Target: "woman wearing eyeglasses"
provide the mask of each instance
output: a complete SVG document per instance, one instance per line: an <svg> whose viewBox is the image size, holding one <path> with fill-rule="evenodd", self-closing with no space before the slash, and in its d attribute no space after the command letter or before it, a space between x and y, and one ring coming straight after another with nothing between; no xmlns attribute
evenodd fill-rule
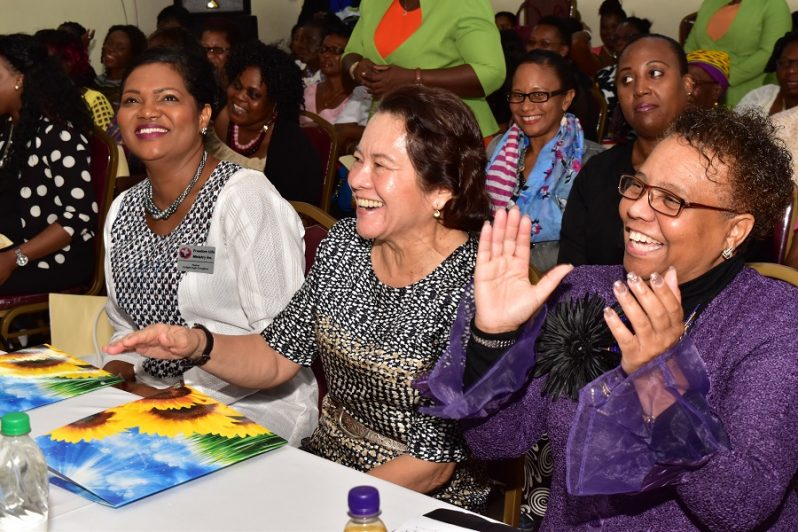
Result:
<svg viewBox="0 0 798 532"><path fill-rule="evenodd" d="M765 72L775 72L778 84L768 84L750 91L740 100L735 109L740 110L752 108L766 115L772 115L792 108L798 105L798 32L793 32L785 35L776 42L771 56L765 68Z"/></svg>
<svg viewBox="0 0 798 532"><path fill-rule="evenodd" d="M371 96L364 87L355 87L349 78L342 76L341 58L351 34L351 29L342 22L330 22L329 32L322 41L319 64L323 76L320 82L306 86L304 92L305 109L317 114L332 124L351 124L357 127L357 137L362 132L368 119L368 115L371 104Z"/></svg>
<svg viewBox="0 0 798 532"><path fill-rule="evenodd" d="M617 145L591 159L575 179L562 220L558 263L580 264L619 264L624 254L623 232L618 210L619 195L617 189L618 177L622 174L633 174L643 163L658 143L666 129L687 107L694 85L694 80L688 73L686 56L678 43L669 37L657 34L644 34L632 38L619 57L616 81L619 105L626 120L635 132L635 140Z"/></svg>
<svg viewBox="0 0 798 532"><path fill-rule="evenodd" d="M683 114L635 173L619 178L620 211L625 248L622 266L558 266L534 286L527 277L529 221L516 210L498 212L492 227L486 224L481 235L473 290L461 304L447 351L426 382L439 405L423 411L447 418L469 419L466 438L475 455L486 460L522 455L545 430L549 434L554 465L551 492L542 530L798 530L798 495L793 486L798 463L798 341L793 333L798 326L797 288L746 269L740 251L751 237L766 235L791 199L791 159L766 118L754 113L738 115L725 108L695 108Z"/></svg>
<svg viewBox="0 0 798 532"><path fill-rule="evenodd" d="M540 272L546 272L556 264L562 215L575 177L586 160L603 149L598 145L586 140L578 118L566 111L575 97L575 82L572 67L560 54L545 50L533 50L522 58L513 75L512 87L507 97L513 120L507 132L489 145L490 160L487 167L486 184L493 211L517 205L532 220L531 263Z"/></svg>

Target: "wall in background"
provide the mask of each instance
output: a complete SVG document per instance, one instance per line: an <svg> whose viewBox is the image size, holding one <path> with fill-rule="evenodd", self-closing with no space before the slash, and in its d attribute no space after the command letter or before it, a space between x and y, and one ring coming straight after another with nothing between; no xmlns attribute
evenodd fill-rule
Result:
<svg viewBox="0 0 798 532"><path fill-rule="evenodd" d="M101 68L100 60L101 46L108 28L115 24L136 24L147 36L155 30L157 13L164 7L173 3L171 0L2 0L2 8L3 14L0 18L0 34L19 32L33 33L41 29L57 27L63 21L74 20L89 28L95 29L96 33L90 52L91 61L98 73ZM251 0L252 14L258 17L258 28L260 39L266 42L276 42L289 37L291 27L295 24L302 4L302 0Z"/></svg>

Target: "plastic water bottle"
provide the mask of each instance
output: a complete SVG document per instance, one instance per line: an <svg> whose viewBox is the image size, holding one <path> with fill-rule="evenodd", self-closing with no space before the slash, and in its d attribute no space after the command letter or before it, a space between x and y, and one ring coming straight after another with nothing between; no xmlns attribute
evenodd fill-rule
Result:
<svg viewBox="0 0 798 532"><path fill-rule="evenodd" d="M5 414L0 422L0 489L0 530L4 532L9 531L46 531L48 522L48 481L47 466L42 452L30 436L30 421L27 414L18 412Z"/></svg>
<svg viewBox="0 0 798 532"><path fill-rule="evenodd" d="M344 532L387 532L387 528L383 522L379 517L380 513L380 500L378 490L372 486L357 486L350 490L348 496L348 503L350 519L344 528Z"/></svg>

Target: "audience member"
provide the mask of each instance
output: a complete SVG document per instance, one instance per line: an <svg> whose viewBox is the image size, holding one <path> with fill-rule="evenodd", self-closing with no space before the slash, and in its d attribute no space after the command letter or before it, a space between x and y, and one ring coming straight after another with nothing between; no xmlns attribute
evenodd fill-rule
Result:
<svg viewBox="0 0 798 532"><path fill-rule="evenodd" d="M189 30L179 26L171 26L165 28L156 30L147 39L147 48L171 48L183 50L189 53L203 57L207 56L204 49L195 35Z"/></svg>
<svg viewBox="0 0 798 532"><path fill-rule="evenodd" d="M0 82L3 96L0 101L0 231L14 244L0 252L0 296L59 291L80 286L89 280L93 273L98 207L91 184L89 138L92 132L92 118L80 92L56 62L48 56L46 48L33 37L20 34L0 36Z"/></svg>
<svg viewBox="0 0 798 532"><path fill-rule="evenodd" d="M158 30L175 27L181 27L190 31L191 25L191 14L184 6L175 4L173 5L169 5L164 8L158 13L156 22L157 22L156 30Z"/></svg>
<svg viewBox="0 0 798 532"><path fill-rule="evenodd" d="M257 41L250 41L234 49L226 65L226 70L230 83L227 89L227 105L219 114L207 139L209 152L221 159L236 162L246 167L263 171L285 199L304 201L316 205L320 205L323 176L321 159L299 126L299 114L303 104L303 88L299 69L285 52Z"/></svg>
<svg viewBox="0 0 798 532"><path fill-rule="evenodd" d="M225 71L225 66L232 48L240 42L239 33L233 21L222 18L212 18L205 21L201 34L200 41L201 45L204 49L208 59L214 67L214 75L221 93L226 92L227 82Z"/></svg>
<svg viewBox="0 0 798 532"><path fill-rule="evenodd" d="M591 51L598 57L600 69L601 68L616 64L617 56L622 49L617 46L616 39L616 30L619 24L628 17L623 9L619 0L604 0L599 7L600 23L600 36L602 44L596 47Z"/></svg>
<svg viewBox="0 0 798 532"><path fill-rule="evenodd" d="M61 31L65 31L74 35L80 39L86 52L88 53L90 46L95 34L95 30L86 29L84 26L77 22L71 21L67 21L62 23L58 26L57 30Z"/></svg>
<svg viewBox="0 0 798 532"><path fill-rule="evenodd" d="M764 70L770 53L777 39L790 31L792 26L789 9L785 0L704 0L698 12L697 19L684 45L685 50L689 52L699 49L709 49L726 51L730 55L731 65L729 79L729 87L726 98L726 105L734 107L744 95L765 83L766 77Z"/></svg>
<svg viewBox="0 0 798 532"><path fill-rule="evenodd" d="M88 56L80 38L73 33L61 30L48 29L36 32L35 38L46 47L49 55L57 60L63 67L67 75L82 92L83 98L91 111L94 125L104 131L108 130L114 115L113 107L103 94L93 89L96 77L95 73L89 62Z"/></svg>
<svg viewBox="0 0 798 532"><path fill-rule="evenodd" d="M598 71L596 75L596 81L604 96L607 103L607 126L602 143L614 143L625 142L633 139L634 134L618 106L618 101L616 84L617 62ZM633 37L640 35L649 34L652 23L647 19L641 19L637 17L628 17L621 22L616 29L615 44L617 50L622 51Z"/></svg>
<svg viewBox="0 0 798 532"><path fill-rule="evenodd" d="M432 367L443 349L460 298L473 272L477 240L471 233L481 227L490 212L484 188L485 153L480 131L468 108L450 92L430 87L404 87L386 95L369 123L355 157L350 180L357 202L357 219L344 219L334 226L318 250L317 258L302 288L262 334L236 337L213 334L213 342L200 330L159 324L117 340L106 348L112 354L132 349L150 356L190 364L202 358L208 372L237 385L267 389L290 379L300 369L320 357L329 391L325 397L319 425L304 447L317 455L395 483L471 509L483 508L488 489L467 456L456 424L418 413L421 397L411 384L419 373Z"/></svg>
<svg viewBox="0 0 798 532"><path fill-rule="evenodd" d="M507 98L512 115L512 124L504 135L495 139L487 150L491 154L487 169L486 188L491 198L492 211L516 205L533 220L531 263L539 272L549 271L556 263L558 251L561 220L573 180L587 159L601 151L602 147L585 140L578 118L566 112L575 96L575 81L572 67L563 57L553 51L534 50L522 58L512 78L512 86Z"/></svg>
<svg viewBox="0 0 798 532"><path fill-rule="evenodd" d="M695 82L692 97L692 103L704 107L717 107L722 100L728 87L728 78L730 70L730 60L727 52L716 50L696 50L687 54L688 66L688 72L693 78Z"/></svg>
<svg viewBox="0 0 798 532"><path fill-rule="evenodd" d="M765 67L766 72L775 72L778 84L768 84L752 90L743 97L734 109L741 110L752 108L765 115L772 115L792 108L798 105L798 32L792 32L781 37L775 44L771 55Z"/></svg>
<svg viewBox="0 0 798 532"><path fill-rule="evenodd" d="M531 32L526 44L527 50L550 50L570 60L572 33L567 22L561 18L553 16L547 16L540 19ZM577 69L574 69L576 84L576 94L568 111L577 117L581 124L586 138L594 141L598 140L597 133L600 110L600 104L594 97L592 91L593 83L592 79Z"/></svg>
<svg viewBox="0 0 798 532"><path fill-rule="evenodd" d="M592 158L582 169L574 182L563 217L558 262L576 265L587 264L618 264L622 259L624 247L622 226L617 207L621 197L617 188L617 177L622 174L633 174L645 160L659 141L662 134L687 105L695 84L688 74L685 53L674 39L656 34L636 36L624 49L619 59L617 77L619 104L622 112L636 134L635 141L618 145Z"/></svg>
<svg viewBox="0 0 798 532"><path fill-rule="evenodd" d="M518 25L517 17L514 13L506 11L500 11L495 14L494 19L496 25L500 32L504 30L515 30Z"/></svg>
<svg viewBox="0 0 798 532"><path fill-rule="evenodd" d="M303 248L301 223L290 205L282 199L263 174L208 155L203 149L203 132L209 124L215 89L210 66L203 57L168 48L151 48L138 57L123 84L123 99L118 121L127 147L145 164L147 179L114 200L105 227L105 267L109 300L107 310L117 338L153 323L196 324L218 333L247 334L264 329L289 300L303 280ZM218 378L195 365L156 361L132 351L107 363L105 368L124 377L127 390L144 395L181 381L221 401L286 438L294 446L311 433L317 418L317 398L314 377L307 368L294 380L268 392L236 386ZM209 271L186 271L177 249L212 248L213 268Z"/></svg>
<svg viewBox="0 0 798 532"><path fill-rule="evenodd" d="M361 16L356 25L343 59L344 69L356 83L365 86L376 100L399 86L422 85L444 88L458 94L474 113L485 138L498 132L498 126L484 97L499 89L505 78L505 68L499 35L489 3L479 0L462 0L458 2L425 2L422 7L420 0L371 0L362 4L360 10Z"/></svg>
<svg viewBox="0 0 798 532"><path fill-rule="evenodd" d="M305 87L316 84L322 79L322 74L320 70L320 54L323 41L329 30L330 23L330 19L326 18L322 19L312 19L304 23L297 32L296 37L296 45L292 45L292 49L296 55L297 63L301 70L302 74L302 80ZM340 21L332 15L333 19L337 22Z"/></svg>
<svg viewBox="0 0 798 532"><path fill-rule="evenodd" d="M132 62L147 46L146 36L134 25L114 25L109 28L103 43L101 60L104 67L104 72L98 76L96 82L97 88L111 103L115 111L118 109L120 101L120 88L123 75Z"/></svg>
<svg viewBox="0 0 798 532"><path fill-rule="evenodd" d="M597 527L608 530L794 530L798 525L798 493L793 489L798 459L798 410L798 343L793 332L798 326L797 288L747 269L738 251L750 234L767 234L791 198L790 161L766 119L752 113L742 117L723 107L712 109L696 108L682 115L634 176L620 177L626 248L622 265L574 268L560 266L534 286L527 276L529 221L514 210L507 216L501 211L481 235L474 285L454 323L450 346L426 382L440 406L422 411L456 419L469 418L467 441L478 457L496 459L521 455L547 430L552 444L553 476L549 504L541 531L584 530Z"/></svg>

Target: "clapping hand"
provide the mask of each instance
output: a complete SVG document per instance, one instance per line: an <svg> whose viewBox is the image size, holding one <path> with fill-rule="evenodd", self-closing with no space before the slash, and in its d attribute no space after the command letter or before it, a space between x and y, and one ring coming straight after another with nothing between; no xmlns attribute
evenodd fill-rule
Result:
<svg viewBox="0 0 798 532"><path fill-rule="evenodd" d="M684 333L684 319L676 271L671 266L663 276L655 272L651 275L648 284L637 275L631 272L627 275L627 283L616 281L613 288L616 297L628 320L631 330L611 308L605 309L605 320L622 353L621 367L629 375L674 345Z"/></svg>
<svg viewBox="0 0 798 532"><path fill-rule="evenodd" d="M170 360L175 359L191 358L197 355L204 346L205 340L203 332L197 329L189 329L184 327L164 324L155 324L125 336L103 347L105 352L112 355L128 352L136 352L147 357Z"/></svg>
<svg viewBox="0 0 798 532"><path fill-rule="evenodd" d="M498 333L516 330L538 311L567 274L574 268L569 265L560 265L552 269L534 286L529 279L529 265L531 222L529 218L521 215L518 208L514 207L508 212L502 209L497 212L492 227L488 222L484 225L480 236L475 275L475 301L476 307L475 326L486 333Z"/></svg>

